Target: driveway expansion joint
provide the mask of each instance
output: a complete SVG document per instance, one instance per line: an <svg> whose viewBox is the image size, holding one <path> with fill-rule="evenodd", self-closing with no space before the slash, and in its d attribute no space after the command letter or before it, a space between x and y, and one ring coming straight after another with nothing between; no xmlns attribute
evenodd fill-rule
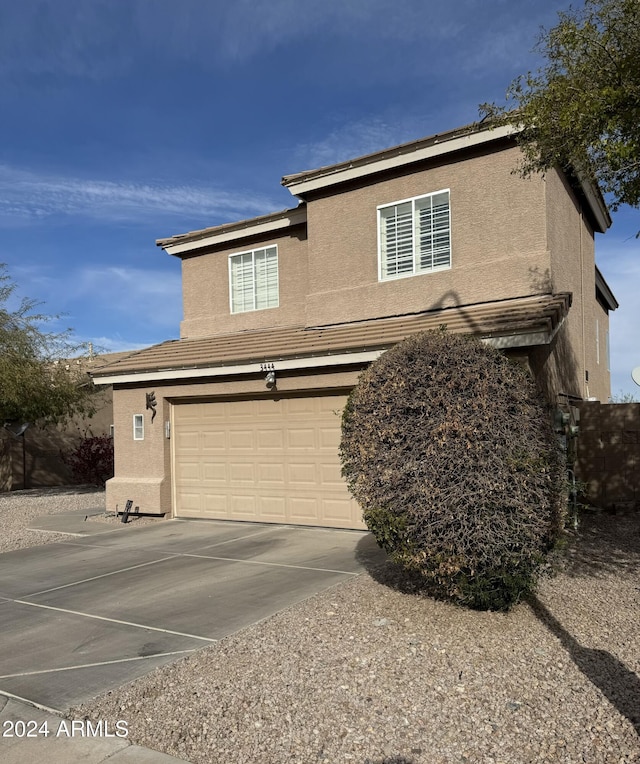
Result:
<svg viewBox="0 0 640 764"><path fill-rule="evenodd" d="M179 554L173 554L166 557L119 569L95 576L75 581L55 587L23 595L23 598L33 597L68 588L81 585L90 582L149 566L168 561L180 556Z"/></svg>
<svg viewBox="0 0 640 764"><path fill-rule="evenodd" d="M133 622L105 617L94 614L37 603L31 602L24 600L16 599L12 601L16 604L45 609L46 610L73 615L136 628L178 636L204 641L210 643L214 643L218 641L217 639L190 634Z"/></svg>

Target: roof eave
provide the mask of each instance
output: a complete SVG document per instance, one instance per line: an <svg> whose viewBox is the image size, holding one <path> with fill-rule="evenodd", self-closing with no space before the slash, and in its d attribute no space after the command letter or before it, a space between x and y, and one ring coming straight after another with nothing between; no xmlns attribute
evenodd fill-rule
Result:
<svg viewBox="0 0 640 764"><path fill-rule="evenodd" d="M598 289L602 295L610 311L615 310L620 306L612 291L597 266L595 268L595 279L596 289Z"/></svg>
<svg viewBox="0 0 640 764"><path fill-rule="evenodd" d="M281 183L296 197L304 199L305 195L334 185L367 177L382 172L399 168L416 162L430 159L499 140L515 135L521 129L512 124L493 128L470 126L461 132L457 131L409 143L349 161L302 173L283 177Z"/></svg>
<svg viewBox="0 0 640 764"><path fill-rule="evenodd" d="M581 171L574 169L575 177L577 181L591 212L596 225L596 230L601 233L605 233L612 224L612 220L605 201L599 187Z"/></svg>
<svg viewBox="0 0 640 764"><path fill-rule="evenodd" d="M254 218L204 229L168 238L156 240L156 245L165 250L169 255L182 256L207 247L216 246L252 236L258 236L277 232L292 227L306 223L306 208L303 204L298 207Z"/></svg>
<svg viewBox="0 0 640 764"><path fill-rule="evenodd" d="M264 362L234 362L211 366L207 365L192 367L169 368L154 370L142 370L117 373L115 370L109 374L95 374L97 384L125 384L145 382L154 382L236 376L251 374L264 374ZM344 352L307 354L276 360L277 372L356 365L371 363L397 342L393 342L384 347L361 349ZM482 342L503 350L508 349L528 348L550 344L557 329L515 333L495 334L478 337Z"/></svg>

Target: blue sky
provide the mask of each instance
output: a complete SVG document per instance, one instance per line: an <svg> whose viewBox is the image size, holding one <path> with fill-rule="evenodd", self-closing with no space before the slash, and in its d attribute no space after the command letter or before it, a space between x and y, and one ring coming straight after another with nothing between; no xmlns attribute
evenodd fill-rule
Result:
<svg viewBox="0 0 640 764"><path fill-rule="evenodd" d="M180 263L155 246L155 239L294 206L296 200L279 184L282 175L346 159L475 121L482 101L501 101L512 78L540 64L531 51L541 26L550 27L567 4L545 0L457 0L448 4L424 0L179 0L23 0L0 7L0 87L3 117L0 121L0 258L24 295L43 301L46 314L66 313L60 327L72 326L78 339L112 351L135 348L178 337L181 316ZM597 239L597 260L621 305L611 319L613 391L640 394L629 373L640 361L636 329L640 315L640 242L633 237L640 224L639 211L625 209L615 215L612 230Z"/></svg>

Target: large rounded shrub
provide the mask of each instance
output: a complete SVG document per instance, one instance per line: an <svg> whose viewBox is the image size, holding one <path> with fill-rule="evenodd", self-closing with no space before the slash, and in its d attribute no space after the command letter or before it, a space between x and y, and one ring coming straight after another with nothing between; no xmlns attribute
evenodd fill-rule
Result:
<svg viewBox="0 0 640 764"><path fill-rule="evenodd" d="M563 455L555 437L547 405L523 366L475 339L441 330L411 336L389 350L362 373L343 410L341 460L350 490L362 508L365 523L392 559L416 576L426 593L475 608L504 610L533 588L546 556L562 532L565 508Z"/></svg>

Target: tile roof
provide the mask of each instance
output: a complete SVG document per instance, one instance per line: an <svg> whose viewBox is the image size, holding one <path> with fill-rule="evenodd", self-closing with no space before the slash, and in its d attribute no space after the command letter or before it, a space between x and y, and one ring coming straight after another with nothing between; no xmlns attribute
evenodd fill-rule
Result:
<svg viewBox="0 0 640 764"><path fill-rule="evenodd" d="M227 233L237 233L238 237L243 233L250 235L253 228L263 224L273 223L279 221L288 221L294 216L293 224L299 224L298 218L306 213L304 204L299 204L298 207L286 209L248 219L221 224L168 237L156 239L156 245L164 248L186 242L195 242L216 235Z"/></svg>
<svg viewBox="0 0 640 764"><path fill-rule="evenodd" d="M514 337L542 333L550 338L565 317L571 304L571 293L534 296L440 309L420 313L321 327L289 327L247 331L210 337L168 341L127 356L94 371L95 377L137 373L210 368L310 357L318 357L388 348L409 335L445 325L450 332L469 333L486 338Z"/></svg>

